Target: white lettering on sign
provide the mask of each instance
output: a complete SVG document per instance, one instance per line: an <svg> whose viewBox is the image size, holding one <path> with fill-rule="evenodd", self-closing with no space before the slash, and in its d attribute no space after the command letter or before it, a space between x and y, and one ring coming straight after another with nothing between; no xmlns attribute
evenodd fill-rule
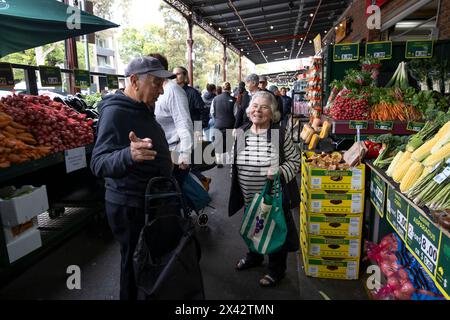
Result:
<svg viewBox="0 0 450 320"><path fill-rule="evenodd" d="M406 228L407 224L407 220L405 216L398 210L397 211L397 221L400 227L406 232L407 230Z"/></svg>
<svg viewBox="0 0 450 320"><path fill-rule="evenodd" d="M426 236L422 234L421 243L421 248L422 250L429 259L435 264L437 263L437 259L438 251L436 247L433 244Z"/></svg>
<svg viewBox="0 0 450 320"><path fill-rule="evenodd" d="M70 149L72 150L67 150L66 149L65 154L66 172L69 173L87 167L86 160L86 154L85 147L79 147L81 148Z"/></svg>

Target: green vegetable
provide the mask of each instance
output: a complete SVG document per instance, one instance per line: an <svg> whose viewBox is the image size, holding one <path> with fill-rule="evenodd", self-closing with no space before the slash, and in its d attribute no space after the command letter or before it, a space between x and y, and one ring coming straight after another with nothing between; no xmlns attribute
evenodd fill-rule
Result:
<svg viewBox="0 0 450 320"><path fill-rule="evenodd" d="M395 72L393 76L386 86L387 87L397 87L401 89L406 89L409 87L408 80L408 75L406 69L406 64L405 62L401 62Z"/></svg>

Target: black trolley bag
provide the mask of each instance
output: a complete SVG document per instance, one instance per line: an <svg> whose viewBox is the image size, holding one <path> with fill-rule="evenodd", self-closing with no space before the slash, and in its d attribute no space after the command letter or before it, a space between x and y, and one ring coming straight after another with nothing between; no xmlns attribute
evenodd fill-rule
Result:
<svg viewBox="0 0 450 320"><path fill-rule="evenodd" d="M204 293L203 281L199 262L201 255L200 247L195 235L195 228L193 222L187 216L186 207L177 181L173 178L156 177L150 180L146 188L145 205L146 223L142 230L134 255L134 268L139 300L201 300L205 298Z"/></svg>

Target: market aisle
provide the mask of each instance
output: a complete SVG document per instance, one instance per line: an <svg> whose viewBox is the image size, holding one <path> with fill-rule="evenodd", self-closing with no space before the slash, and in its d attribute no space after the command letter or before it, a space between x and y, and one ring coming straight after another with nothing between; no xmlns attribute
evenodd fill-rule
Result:
<svg viewBox="0 0 450 320"><path fill-rule="evenodd" d="M319 290L332 299L367 299L360 281L344 281L306 278L299 255L291 253L288 260L287 276L276 288L261 288L257 282L266 272L265 266L240 272L234 270L234 263L245 254L246 248L238 232L240 224L241 213L229 218L227 214L227 207L229 187L229 166L221 169L216 168L205 173L213 179L210 192L213 201L211 205L217 209L210 213L209 228L199 228L198 233L202 248L202 258L201 262L207 299L254 300L264 299L270 300L324 299ZM60 299L101 300L118 299L119 287L119 247L110 236L107 226L93 225L88 230L81 232L44 258L6 286L0 289L0 299ZM79 265L82 273L81 290L68 290L66 286L66 270L69 265Z"/></svg>

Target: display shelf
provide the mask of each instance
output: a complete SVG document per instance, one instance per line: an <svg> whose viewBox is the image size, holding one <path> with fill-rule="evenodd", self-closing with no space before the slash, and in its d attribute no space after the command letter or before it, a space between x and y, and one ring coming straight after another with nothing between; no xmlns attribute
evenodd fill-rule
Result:
<svg viewBox="0 0 450 320"><path fill-rule="evenodd" d="M58 152L49 155L45 157L39 159L18 164L15 164L8 168L0 169L0 183L21 176L55 165L65 162L64 152ZM86 150L86 154L92 153L93 148L94 144L90 144L85 146Z"/></svg>
<svg viewBox="0 0 450 320"><path fill-rule="evenodd" d="M361 129L360 132L361 135L378 135L390 133L396 135L410 135L416 133L420 127L422 123L420 121L419 125L413 125L412 127L417 127L416 130L409 130L407 125L412 123L401 121L392 121L392 130L384 130L375 128L375 121L371 120L364 120L367 124L367 129ZM351 128L350 125L351 120L335 120L328 117L323 117L327 120L331 122L332 128L331 133L335 135L354 135L357 133L357 129Z"/></svg>
<svg viewBox="0 0 450 320"><path fill-rule="evenodd" d="M410 199L400 192L399 185L386 175L384 171L374 166L372 161L366 161L367 166L371 169L371 174L375 174L385 182L387 187L387 194L384 195L386 202L383 216L377 209L376 212L381 218L386 219L393 229L402 239L405 243L407 248L410 252L426 271L432 279L445 298L450 300L450 233L436 224L433 220L429 209L425 207L419 207Z"/></svg>

